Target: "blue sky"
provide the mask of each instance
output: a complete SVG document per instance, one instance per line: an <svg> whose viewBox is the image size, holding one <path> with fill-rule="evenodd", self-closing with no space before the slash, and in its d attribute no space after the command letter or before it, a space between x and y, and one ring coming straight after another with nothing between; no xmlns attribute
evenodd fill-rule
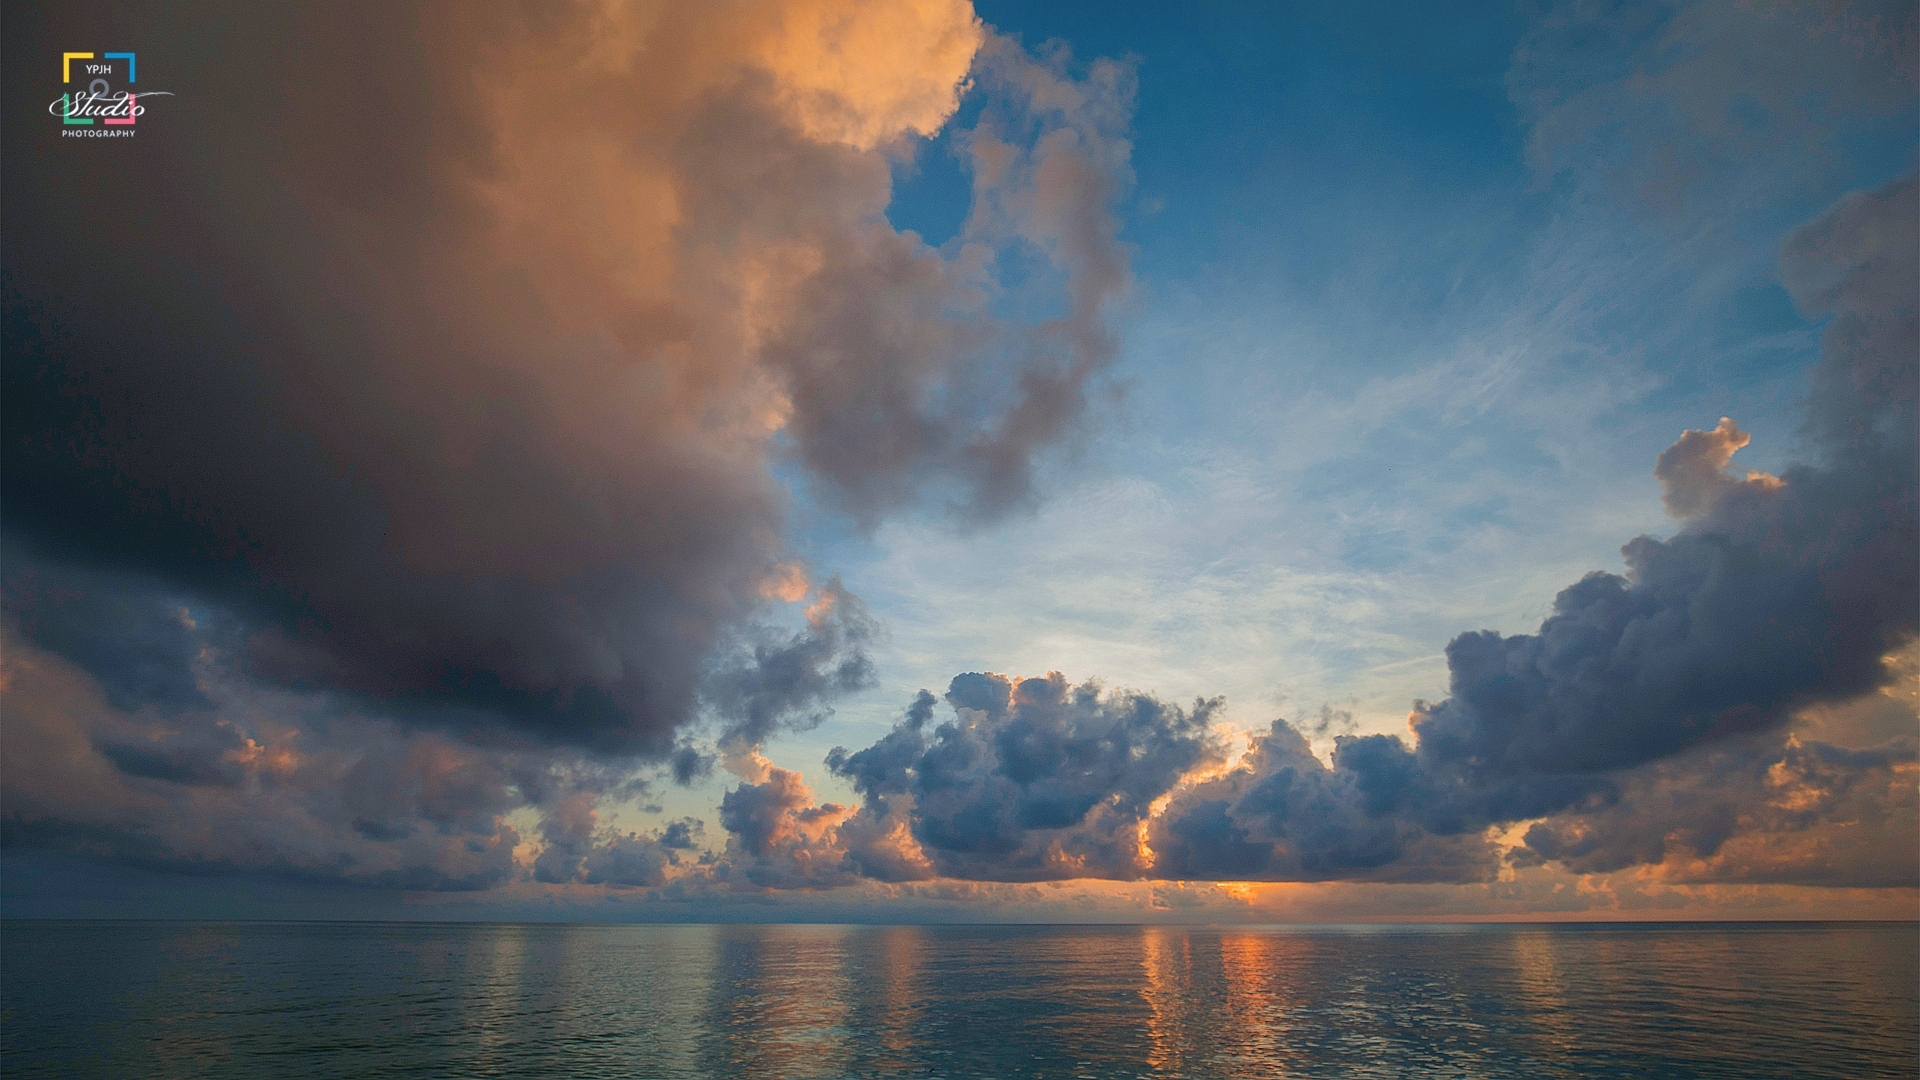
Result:
<svg viewBox="0 0 1920 1080"><path fill-rule="evenodd" d="M748 5L571 7L547 20L430 3L360 20L326 8L125 15L147 79L177 87L126 146L95 146L9 116L7 330L9 364L4 606L10 722L0 793L12 906L179 889L181 911L321 908L505 915L857 917L1405 917L1911 909L1914 610L1875 582L1912 574L1912 229L1919 22L1900 4L1202 5L782 0ZM91 33L101 14L82 2L12 20L9 96L49 95L38 53ZM272 58L272 89L216 117L200 108L242 55ZM287 135L236 147L233 125Z"/></svg>
<svg viewBox="0 0 1920 1080"><path fill-rule="evenodd" d="M1050 471L1047 501L1030 517L976 530L915 518L865 534L830 516L801 516L804 546L870 602L891 633L876 686L815 731L783 738L772 754L814 779L827 749L871 742L922 685L937 691L959 669L1093 677L1178 700L1224 693L1239 725L1346 710L1360 732L1402 732L1412 699L1446 695L1445 641L1466 629L1532 630L1558 591L1590 570L1620 570L1619 545L1638 534L1668 535L1653 460L1682 431L1731 415L1755 437L1737 464L1772 471L1794 457L1806 371L1818 355L1818 326L1796 313L1775 267L1785 233L1847 191L1879 186L1913 169L1912 108L1896 94L1820 102L1820 65L1778 73L1721 60L1739 41L1657 5L1586 14L1583 30L1557 30L1545 13L1407 6L1359 15L1329 4L1176 11L1157 5L982 5L981 17L1033 45L1062 40L1080 57L1131 57L1139 76L1131 159L1137 180L1123 219L1136 277L1111 382L1125 394L1092 444ZM940 243L965 217L966 173L943 136L898 168L889 218ZM1732 135L1686 116L1690 72L1725 62L1753 81L1715 89ZM1649 180L1673 154L1691 161L1678 180ZM1766 20L1728 10L1713 15L1750 34ZM1583 130L1578 111L1605 107L1618 119ZM1758 101L1805 103L1802 114L1769 115ZM1631 185L1671 185L1664 203ZM1675 90L1636 86L1654 70Z"/></svg>

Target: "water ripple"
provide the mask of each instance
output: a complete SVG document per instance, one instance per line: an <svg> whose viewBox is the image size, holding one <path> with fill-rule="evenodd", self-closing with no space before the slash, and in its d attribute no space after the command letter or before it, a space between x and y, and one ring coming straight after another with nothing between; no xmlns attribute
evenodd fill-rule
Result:
<svg viewBox="0 0 1920 1080"><path fill-rule="evenodd" d="M1920 1074L1920 932L1911 924L1829 924L1303 928L687 926L61 922L0 926L0 1071L8 1077L653 1077L662 1078L1035 1077L1908 1077Z"/></svg>

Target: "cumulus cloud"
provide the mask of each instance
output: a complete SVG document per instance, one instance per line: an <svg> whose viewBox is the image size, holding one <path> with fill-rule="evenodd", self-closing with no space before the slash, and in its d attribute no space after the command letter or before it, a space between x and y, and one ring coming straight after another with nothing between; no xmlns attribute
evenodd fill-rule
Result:
<svg viewBox="0 0 1920 1080"><path fill-rule="evenodd" d="M1847 197L1786 240L1781 275L1808 316L1829 318L1804 428L1812 458L1774 476L1727 471L1748 436L1731 420L1682 435L1655 467L1680 530L1665 540L1642 536L1622 547L1627 574L1594 573L1562 591L1536 634L1463 633L1447 646L1451 696L1413 710L1411 742L1389 735L1338 735L1330 764L1316 759L1299 727L1279 720L1230 768L1208 726L1212 701L1185 712L1140 695L1068 687L1063 679L959 675L945 696L957 719L934 728L935 699L923 691L889 735L857 753L835 749L827 764L864 796L862 808L837 828L844 869L884 881L936 876L1002 881L1073 877L1486 882L1513 868L1552 862L1579 874L1655 865L1675 880L1754 881L1875 887L1914 882L1913 701L1884 697L1920 627L1920 514L1915 475L1920 237L1914 180ZM1806 720L1865 701L1890 702L1898 733L1836 742Z"/></svg>
<svg viewBox="0 0 1920 1080"><path fill-rule="evenodd" d="M1478 831L1447 829L1444 821L1430 830L1421 821L1446 795L1424 784L1415 758L1398 739L1384 736L1340 736L1331 768L1313 755L1303 734L1282 719L1254 743L1232 772L1180 791L1149 833L1157 876L1179 879L1473 881L1490 879L1498 869L1498 853Z"/></svg>
<svg viewBox="0 0 1920 1080"><path fill-rule="evenodd" d="M655 886L690 869L702 823L684 819L653 833L612 830L599 807L633 788L636 762L658 758L681 784L712 771L703 732L740 754L829 715L833 699L871 684L875 620L837 578L820 583L784 549L779 461L796 459L824 495L869 518L928 497L967 517L1003 513L1031 499L1033 458L1071 433L1089 379L1113 357L1103 319L1128 281L1112 206L1127 187L1128 70L1103 61L1076 80L1064 54L1037 60L984 26L964 1L794 0L777 4L579 4L511 11L432 3L302 11L205 4L165 16L131 8L119 22L185 103L163 134L73 172L11 116L5 193L4 604L8 638L6 841L177 867L436 889L480 889L527 878L560 885ZM975 205L961 239L938 252L885 220L893 167L947 123L970 86L983 95ZM31 49L75 33L85 14L53 7L25 14L8 35L8 97L33 98ZM198 66L186 27L221 25L220 65ZM1053 294L1067 314L1031 324L1001 313ZM246 93L218 83L236 56L250 71ZM156 212L101 214L136 191ZM1019 262L1023 286L1000 285L995 260ZM798 858L785 840L751 858ZM737 795L727 820L754 821Z"/></svg>
<svg viewBox="0 0 1920 1080"><path fill-rule="evenodd" d="M704 708L747 740L819 715L831 695L865 684L869 623L844 587L825 585L796 637L772 629L793 564L781 539L787 495L771 466L795 458L823 493L870 517L929 496L967 516L1005 512L1031 497L1033 458L1071 433L1090 379L1113 356L1103 319L1127 281L1112 205L1127 186L1128 72L1105 62L1076 80L1062 55L1039 61L983 26L963 0L670 4L636 2L509 9L435 3L296 10L208 4L161 14L129 8L119 30L149 43L141 79L170 80L185 105L138 145L71 171L53 134L8 118L5 311L4 476L9 554L86 588L42 587L12 573L5 600L22 633L100 676L117 705L197 706L172 609L228 624L235 663L266 685L341 695L403 722L469 732L505 728L596 752L665 757ZM938 251L886 221L893 165L947 123L970 85L983 94L973 213L962 239ZM27 50L78 32L84 13L53 7L27 14L9 36L8 96L35 97ZM1065 315L1032 323L1003 315L1026 290L1058 297ZM184 35L220 25L219 65ZM245 93L215 84L240 56L250 76ZM1030 267L1016 288L995 277L1001 257Z"/></svg>
<svg viewBox="0 0 1920 1080"><path fill-rule="evenodd" d="M1660 461L1670 505L1689 515L1679 533L1664 541L1642 536L1623 548L1628 575L1594 574L1562 593L1538 635L1463 634L1448 647L1453 695L1416 716L1423 759L1478 777L1588 771L1637 764L1711 739L1777 725L1795 708L1870 692L1885 678L1881 658L1911 638L1916 624L1915 352L1916 187L1911 179L1870 195L1850 197L1788 239L1781 274L1810 315L1831 315L1805 428L1819 457L1771 476L1735 481L1720 469L1744 436L1728 421L1712 432L1689 432ZM1814 288L1813 249L1832 283Z"/></svg>
<svg viewBox="0 0 1920 1080"><path fill-rule="evenodd" d="M1223 745L1210 726L1219 702L1198 701L1190 712L1135 692L1106 693L1094 682L1071 687L1059 673L1025 680L972 672L955 677L945 697L954 718L935 726L936 698L922 690L890 734L860 752L834 749L826 764L863 796L858 808L818 803L799 775L757 759L734 766L746 779L722 803L721 823L731 834L717 877L767 887L828 887L866 879L893 882L948 878L1005 882L1144 877L1153 866L1141 838L1155 802L1185 775L1222 761Z"/></svg>
<svg viewBox="0 0 1920 1080"><path fill-rule="evenodd" d="M846 869L844 853L838 846L837 827L852 811L835 803L818 805L799 773L768 766L759 782L745 782L724 796L720 810L721 825L731 834L715 874L721 880L742 880L753 885L772 888L828 887L853 883L857 877Z"/></svg>
<svg viewBox="0 0 1920 1080"><path fill-rule="evenodd" d="M1549 816L1526 834L1523 856L1581 869L1660 863L1677 854L1711 862L1736 833L1782 838L1863 817L1893 815L1845 866L1809 856L1806 835L1793 869L1700 871L1769 880L1903 878L1898 847L1911 809L1885 785L1913 759L1909 742L1853 750L1780 735L1792 715L1870 695L1896 678L1885 658L1910 645L1920 624L1920 563L1915 476L1916 332L1916 186L1911 178L1878 192L1852 195L1793 234L1782 248L1782 277L1809 316L1831 315L1804 429L1817 458L1773 476L1732 477L1725 468L1748 437L1731 421L1683 435L1656 465L1668 505L1684 524L1669 540L1641 536L1623 547L1628 574L1594 573L1562 592L1536 635L1462 634L1447 646L1452 696L1413 712L1414 747L1392 736L1340 737L1331 769L1321 768L1291 729L1279 724L1235 773L1178 796L1157 829L1168 866L1190 876L1402 873L1440 880L1495 872L1489 828ZM1784 777L1816 777L1800 804L1770 803Z"/></svg>
<svg viewBox="0 0 1920 1080"><path fill-rule="evenodd" d="M1671 447L1659 455L1654 474L1661 484L1663 500L1669 513L1678 518L1690 518L1706 511L1741 483L1725 470L1735 452L1749 444L1751 437L1730 418L1722 417L1714 429L1707 431L1689 430ZM1763 487L1779 483L1777 479L1760 472L1749 472L1745 482Z"/></svg>
<svg viewBox="0 0 1920 1080"><path fill-rule="evenodd" d="M1653 867L1662 880L1678 883L1763 883L1865 888L1911 885L1920 878L1920 742L1920 642L1889 659L1890 679L1879 692L1839 704L1812 708L1799 713L1785 733L1761 733L1707 746L1621 774L1617 796L1531 824L1514 856L1517 864L1556 862L1575 873L1598 874L1639 867Z"/></svg>
<svg viewBox="0 0 1920 1080"><path fill-rule="evenodd" d="M860 752L834 751L827 764L865 797L853 826L863 843L849 846L849 860L871 876L894 875L916 866L901 846L909 837L930 869L941 876L1008 881L1087 877L1139 877L1149 869L1139 839L1154 802L1184 775L1219 761L1222 749L1210 726L1219 701L1197 701L1189 712L1135 692L1104 693L1095 682L1071 687L1059 673L1016 680L993 674L963 674L953 679L946 696L956 718L929 730L933 700L924 691L889 737Z"/></svg>

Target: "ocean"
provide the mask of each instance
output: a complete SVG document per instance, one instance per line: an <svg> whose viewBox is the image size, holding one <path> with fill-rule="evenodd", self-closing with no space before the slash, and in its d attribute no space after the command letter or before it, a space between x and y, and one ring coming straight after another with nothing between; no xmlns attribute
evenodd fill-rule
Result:
<svg viewBox="0 0 1920 1080"><path fill-rule="evenodd" d="M0 924L0 1077L609 1077L635 1078L1044 1077L1912 1077L1920 1073L1920 929L1912 924L1483 925L1306 927L622 925L333 923L28 922Z"/></svg>

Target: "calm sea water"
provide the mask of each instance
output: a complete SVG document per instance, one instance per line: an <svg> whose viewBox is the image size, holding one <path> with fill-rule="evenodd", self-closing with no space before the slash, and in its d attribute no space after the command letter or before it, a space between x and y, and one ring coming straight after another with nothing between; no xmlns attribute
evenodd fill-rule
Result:
<svg viewBox="0 0 1920 1080"><path fill-rule="evenodd" d="M1911 1077L1920 1071L1920 928L1910 925L1501 926L1326 928L702 926L16 922L0 927L0 1073L7 1077L981 1077Z"/></svg>

